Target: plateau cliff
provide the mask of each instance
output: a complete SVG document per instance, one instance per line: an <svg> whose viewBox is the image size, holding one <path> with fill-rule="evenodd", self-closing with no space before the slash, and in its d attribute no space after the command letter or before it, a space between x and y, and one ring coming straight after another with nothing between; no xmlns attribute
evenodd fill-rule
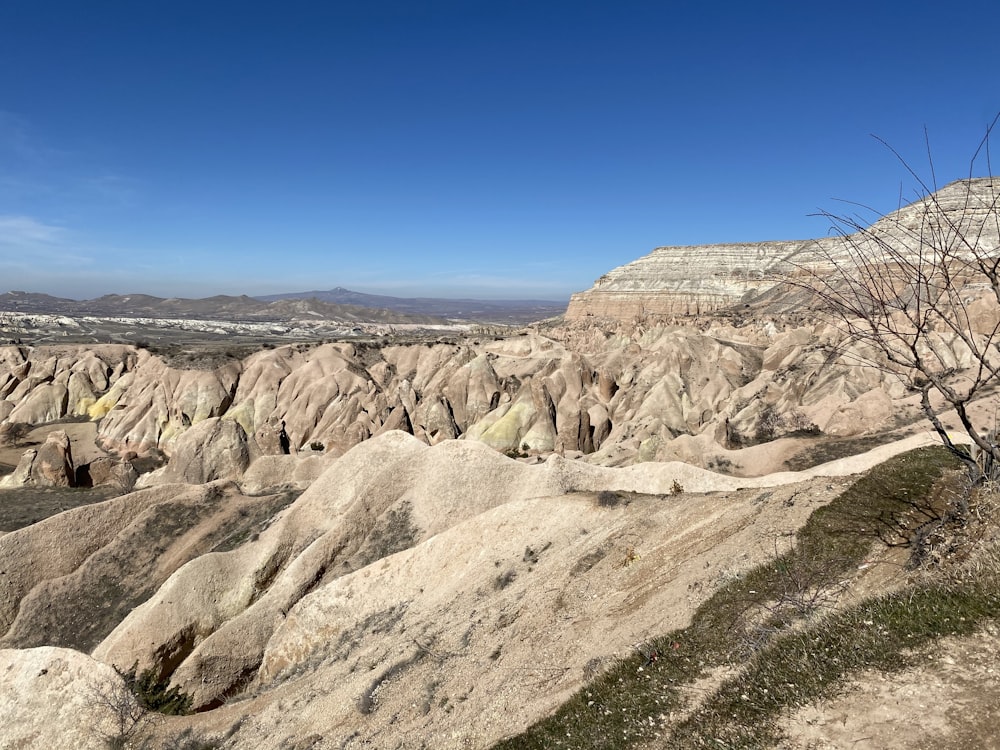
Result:
<svg viewBox="0 0 1000 750"><path fill-rule="evenodd" d="M819 239L660 247L645 256L606 273L588 290L572 295L565 318L573 322L590 318L625 321L706 314L752 302L781 283L784 277L803 268L821 269L833 262L849 264L853 261L847 246L862 239L855 234L844 237L836 235ZM887 239L916 253L923 237L933 231L944 231L970 239L988 253L1000 246L997 216L997 191L992 177L955 181L938 191L877 219L862 233Z"/></svg>

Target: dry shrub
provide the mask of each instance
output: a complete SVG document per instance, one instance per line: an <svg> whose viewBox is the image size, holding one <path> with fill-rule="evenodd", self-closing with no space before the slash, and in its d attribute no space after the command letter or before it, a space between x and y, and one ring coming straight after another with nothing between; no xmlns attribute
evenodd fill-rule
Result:
<svg viewBox="0 0 1000 750"><path fill-rule="evenodd" d="M964 513L936 530L926 541L923 564L916 575L922 578L942 579L955 583L978 580L983 581L1000 581L1000 482L988 481L977 487L972 493Z"/></svg>

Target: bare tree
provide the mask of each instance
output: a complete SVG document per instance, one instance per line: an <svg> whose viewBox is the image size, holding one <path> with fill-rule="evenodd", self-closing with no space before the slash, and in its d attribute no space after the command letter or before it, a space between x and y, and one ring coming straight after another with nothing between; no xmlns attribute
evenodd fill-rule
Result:
<svg viewBox="0 0 1000 750"><path fill-rule="evenodd" d="M818 241L811 257L794 258L786 281L812 292L822 309L826 310L864 364L880 368L920 394L922 409L947 448L966 463L975 478L981 477L988 463L1000 467L1000 447L988 427L974 424L967 407L1000 383L1000 179L993 181L989 150L991 132L1000 120L1000 114L990 124L970 163L969 177L938 189L929 147L930 180L922 179L894 149L883 141L917 183L916 202L904 209L885 215L853 203L854 214L820 213L831 221L833 237ZM952 409L974 445L972 453L955 446L938 414ZM989 177L972 177L983 161Z"/></svg>
<svg viewBox="0 0 1000 750"><path fill-rule="evenodd" d="M20 447L27 438L32 429L32 425L24 422L3 422L0 426L0 445L9 445L15 447Z"/></svg>
<svg viewBox="0 0 1000 750"><path fill-rule="evenodd" d="M100 717L95 727L95 731L111 750L124 750L128 748L141 747L146 734L154 720L154 716L147 707L142 704L121 673L116 669L118 673L113 681L105 680L96 680L89 685L88 698L98 710Z"/></svg>

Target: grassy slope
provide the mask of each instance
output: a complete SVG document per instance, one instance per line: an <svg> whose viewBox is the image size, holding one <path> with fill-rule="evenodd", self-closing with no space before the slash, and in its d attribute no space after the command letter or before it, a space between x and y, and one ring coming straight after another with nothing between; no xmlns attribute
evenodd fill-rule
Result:
<svg viewBox="0 0 1000 750"><path fill-rule="evenodd" d="M795 548L722 587L697 610L689 626L649 641L646 654L623 660L575 695L552 716L495 746L497 750L562 747L567 748L694 747L743 748L772 746L778 739L776 720L785 710L833 693L845 677L866 668L889 670L906 667L908 651L942 635L970 633L985 620L1000 616L1000 586L994 581L951 583L930 580L829 615L825 612L876 544L908 545L916 562L929 532L955 522L950 516L965 509L969 494L955 460L940 448L926 448L898 456L866 473L832 503L815 511L798 534ZM735 676L723 683L679 723L671 723L670 713L684 708L683 689L719 666L737 670Z"/></svg>

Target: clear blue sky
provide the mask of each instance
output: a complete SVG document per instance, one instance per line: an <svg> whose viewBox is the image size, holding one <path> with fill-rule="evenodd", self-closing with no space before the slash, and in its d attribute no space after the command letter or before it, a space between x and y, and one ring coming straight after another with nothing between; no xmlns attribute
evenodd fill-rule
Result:
<svg viewBox="0 0 1000 750"><path fill-rule="evenodd" d="M828 225L809 214L844 197L890 211L911 184L891 155L869 135L881 136L924 169L923 128L928 128L940 184L968 174L968 160L1000 104L999 6L994 2L548 2L379 2L70 1L6 0L0 5L0 291L23 289L79 298L113 292L184 296L347 288L399 295L561 298L659 245L802 238L825 235Z"/></svg>

